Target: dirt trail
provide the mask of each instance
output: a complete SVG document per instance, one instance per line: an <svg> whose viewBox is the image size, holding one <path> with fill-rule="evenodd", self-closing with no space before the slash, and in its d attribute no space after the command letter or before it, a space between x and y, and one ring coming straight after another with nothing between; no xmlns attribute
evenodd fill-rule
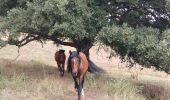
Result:
<svg viewBox="0 0 170 100"><path fill-rule="evenodd" d="M77 100L77 93L74 88L74 83L72 79L72 77L69 77L65 75L65 76L61 78L62 77L59 77L55 80L57 81L61 81L61 84L66 87L67 87L67 89L73 94L70 96L70 100ZM90 91L87 91L86 86L84 91L85 93L85 97L81 100L95 100L91 95Z"/></svg>

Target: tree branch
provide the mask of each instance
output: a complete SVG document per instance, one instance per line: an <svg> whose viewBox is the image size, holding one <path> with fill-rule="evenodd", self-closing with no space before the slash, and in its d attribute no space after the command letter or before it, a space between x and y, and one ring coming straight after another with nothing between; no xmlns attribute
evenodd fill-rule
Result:
<svg viewBox="0 0 170 100"><path fill-rule="evenodd" d="M32 41L37 40L41 39L40 38L40 36L29 35L27 36L21 40L19 41L12 40L12 43L10 40L9 44L15 45L19 47L21 47L27 44ZM11 42L11 43L10 44L10 42Z"/></svg>
<svg viewBox="0 0 170 100"><path fill-rule="evenodd" d="M76 47L75 43L70 42L66 42L57 38L56 39L56 35L49 35L46 33L40 34L42 33L36 32L33 33L41 37L42 38L51 40L58 44L59 44L72 47ZM40 41L42 44L41 40Z"/></svg>
<svg viewBox="0 0 170 100"><path fill-rule="evenodd" d="M65 42L59 39L55 38L55 36L51 35L52 36L48 36L48 40L49 39L55 42L56 43L63 45L72 47L76 47L76 45L74 43L70 42Z"/></svg>
<svg viewBox="0 0 170 100"><path fill-rule="evenodd" d="M37 40L39 40L39 37L34 37L34 38L26 40L24 43L20 43L16 46L19 46L20 47L25 45L32 41Z"/></svg>
<svg viewBox="0 0 170 100"><path fill-rule="evenodd" d="M19 41L17 40L12 40L12 38L10 42L9 40L9 44L19 46L17 47L21 47L27 44L32 41L35 41L36 40L41 42L43 48L43 41L42 43L41 39L45 38L43 39L48 39L54 41L55 43L63 45L72 47L76 47L75 43L70 42L66 42L62 40L58 39L57 39L55 35L51 35L51 36L47 34L43 33L45 34L41 34L37 32L35 32L33 33L28 35L24 38Z"/></svg>

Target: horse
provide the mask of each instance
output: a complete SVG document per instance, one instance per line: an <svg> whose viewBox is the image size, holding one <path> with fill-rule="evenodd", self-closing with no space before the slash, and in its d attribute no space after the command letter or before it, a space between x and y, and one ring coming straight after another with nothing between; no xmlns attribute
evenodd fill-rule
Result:
<svg viewBox="0 0 170 100"><path fill-rule="evenodd" d="M72 76L74 80L75 89L78 93L78 100L82 99L81 98L81 93L83 97L84 95L83 85L84 83L84 78L88 70L88 61L85 54L82 52L77 53L76 51L69 51L70 54L68 60L68 64L67 69L68 67L68 72L71 72Z"/></svg>
<svg viewBox="0 0 170 100"><path fill-rule="evenodd" d="M56 51L55 56L55 58L54 56L56 63L57 61L58 69L59 71L61 76L64 76L65 62L66 59L65 50L60 49L59 51Z"/></svg>

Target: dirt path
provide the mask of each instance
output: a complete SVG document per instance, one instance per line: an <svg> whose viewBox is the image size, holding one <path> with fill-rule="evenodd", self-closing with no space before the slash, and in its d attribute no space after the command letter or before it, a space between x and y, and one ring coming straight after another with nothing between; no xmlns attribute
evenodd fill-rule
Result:
<svg viewBox="0 0 170 100"><path fill-rule="evenodd" d="M60 81L62 85L66 87L72 94L70 97L70 100L76 100L77 98L77 93L74 88L74 82L72 78L71 74L66 73L64 77L61 77L58 75L55 80L57 81L55 82ZM85 97L81 100L95 100L95 96L94 98L93 93L90 93L92 92L88 90L86 86L84 87Z"/></svg>

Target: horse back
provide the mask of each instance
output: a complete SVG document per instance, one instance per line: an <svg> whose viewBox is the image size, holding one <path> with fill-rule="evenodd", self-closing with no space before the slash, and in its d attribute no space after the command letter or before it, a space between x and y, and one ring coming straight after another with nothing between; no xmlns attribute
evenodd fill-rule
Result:
<svg viewBox="0 0 170 100"><path fill-rule="evenodd" d="M60 53L62 52L57 51L55 54L55 58L56 62L63 63L65 63L66 56L64 52Z"/></svg>

